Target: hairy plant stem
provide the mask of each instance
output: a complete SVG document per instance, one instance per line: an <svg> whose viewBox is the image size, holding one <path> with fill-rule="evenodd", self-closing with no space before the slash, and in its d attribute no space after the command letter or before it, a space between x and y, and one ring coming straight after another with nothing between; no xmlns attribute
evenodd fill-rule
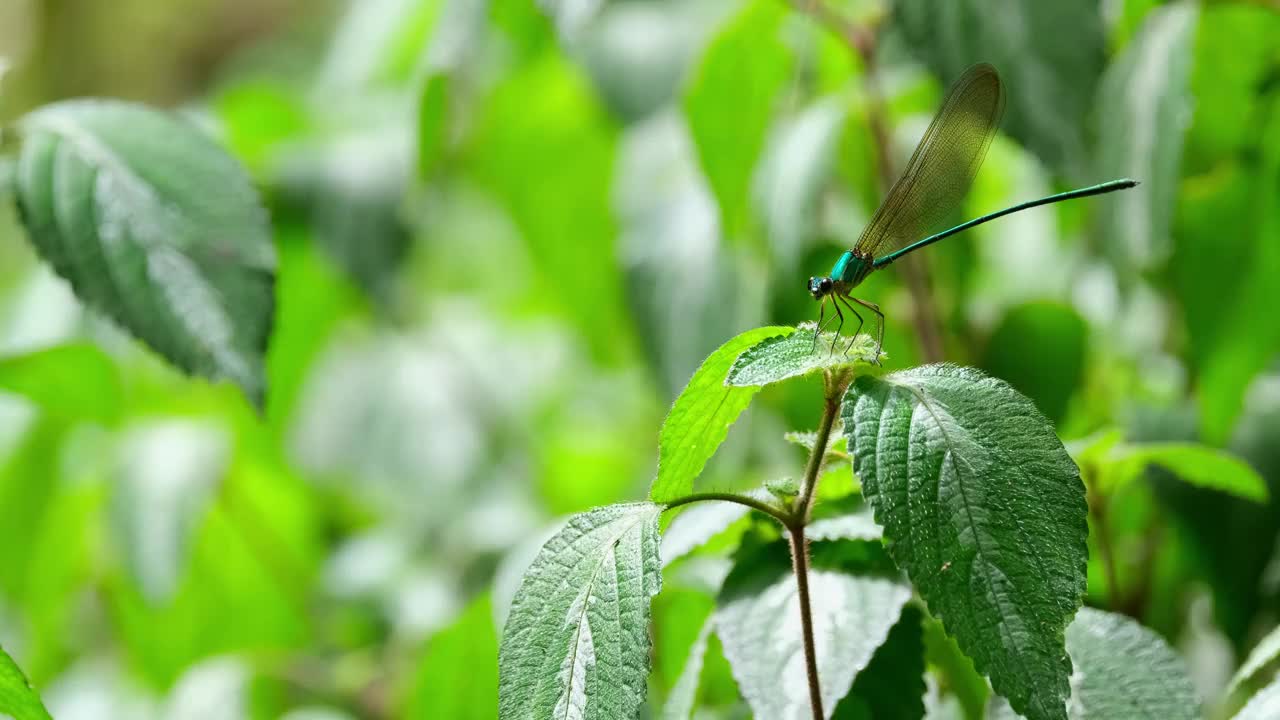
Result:
<svg viewBox="0 0 1280 720"><path fill-rule="evenodd" d="M785 526L789 527L792 517L791 515L779 508L751 497L734 493L718 492L705 492L686 495L666 503L665 510L670 510L684 505L706 501L722 501L740 504L771 516Z"/></svg>
<svg viewBox="0 0 1280 720"><path fill-rule="evenodd" d="M817 484L844 389L849 377L842 375L838 377L828 374L825 379L824 410L806 468L800 491L791 516L786 524L789 534L801 618L802 636L811 708L814 720L824 720L824 715L816 656L808 575L809 567L808 547L805 532L816 493Z"/></svg>
<svg viewBox="0 0 1280 720"><path fill-rule="evenodd" d="M790 529L789 535L793 561L793 568L796 578L800 610L806 668L812 714L815 720L825 720L817 665L808 577L808 551L804 524L798 524Z"/></svg>
<svg viewBox="0 0 1280 720"><path fill-rule="evenodd" d="M796 501L790 509L786 510L748 496L733 493L711 492L689 494L666 503L666 510L701 501L722 501L740 504L768 515L787 528L798 590L797 594L801 618L802 637L811 709L814 720L825 720L816 655L809 584L809 557L805 531L816 496L817 485L843 395L853 378L853 373L846 369L827 371L824 377L824 410L806 466Z"/></svg>

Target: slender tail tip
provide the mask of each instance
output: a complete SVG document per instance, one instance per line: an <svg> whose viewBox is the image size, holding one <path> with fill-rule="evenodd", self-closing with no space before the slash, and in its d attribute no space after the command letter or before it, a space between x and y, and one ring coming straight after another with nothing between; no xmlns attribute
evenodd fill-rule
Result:
<svg viewBox="0 0 1280 720"><path fill-rule="evenodd" d="M1119 185L1125 188L1130 188L1138 186L1140 183L1140 181L1134 179L1128 178L1124 178L1118 181Z"/></svg>

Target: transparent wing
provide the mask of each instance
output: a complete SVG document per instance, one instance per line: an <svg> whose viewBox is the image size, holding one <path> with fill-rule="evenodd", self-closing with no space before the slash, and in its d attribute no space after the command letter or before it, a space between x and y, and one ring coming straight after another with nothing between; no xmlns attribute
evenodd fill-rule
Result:
<svg viewBox="0 0 1280 720"><path fill-rule="evenodd" d="M931 234L957 208L969 189L999 124L1004 106L1002 86L995 67L985 63L972 66L951 87L940 109L922 138L904 172L891 189L858 240L854 250L876 257Z"/></svg>

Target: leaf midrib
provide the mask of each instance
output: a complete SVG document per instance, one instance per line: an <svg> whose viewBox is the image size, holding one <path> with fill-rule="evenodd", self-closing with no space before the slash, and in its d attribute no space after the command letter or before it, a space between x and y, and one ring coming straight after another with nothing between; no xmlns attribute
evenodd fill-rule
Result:
<svg viewBox="0 0 1280 720"><path fill-rule="evenodd" d="M600 559L593 571L590 580L584 585L585 595L582 610L577 619L574 636L574 643L571 656L571 663L568 674L569 684L564 691L572 695L573 680L579 657L578 649L585 617L590 608L590 601L599 573L605 564L605 558L612 554L623 537L644 520L644 513L637 513L636 517L631 524L627 526L601 546L606 549L600 553ZM564 713L560 716L562 720L568 717L570 705L566 703ZM618 613L618 605L621 603L615 603L615 613ZM621 627L621 618L619 613L617 622ZM535 685L535 698L537 693Z"/></svg>
<svg viewBox="0 0 1280 720"><path fill-rule="evenodd" d="M982 561L982 571L988 588L993 598L997 598L996 603L1001 609L999 624L1006 641L1011 642L1013 647L1021 647L1013 639L1007 626L1007 605L996 591L990 573L990 564L986 557L982 532L974 532L975 543L977 547L977 554ZM966 458L955 452L955 444L925 394L918 388L913 385L905 383L898 385L914 395L930 415L947 445L947 457L952 459L953 468L957 457L964 462L970 471L977 472ZM976 528L972 514L971 506L964 487L965 483L961 480L958 484L967 520L971 528ZM961 475L957 466L957 477ZM973 614L971 605L969 614Z"/></svg>

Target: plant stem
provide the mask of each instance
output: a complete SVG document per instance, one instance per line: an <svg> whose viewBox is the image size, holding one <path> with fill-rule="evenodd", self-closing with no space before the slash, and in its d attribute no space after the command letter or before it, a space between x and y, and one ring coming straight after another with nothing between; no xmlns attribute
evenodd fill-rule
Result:
<svg viewBox="0 0 1280 720"><path fill-rule="evenodd" d="M735 503L743 505L773 517L785 526L789 527L793 517L777 507L750 497L734 493L716 492L706 492L687 495L666 503L666 510L697 502L710 501L722 501Z"/></svg>
<svg viewBox="0 0 1280 720"><path fill-rule="evenodd" d="M840 406L840 398L847 380L836 381L828 375L825 385L824 411L806 467L801 489L791 517L785 524L788 530L797 585L810 704L814 720L825 720L817 664L808 576L809 560L805 531L815 496L819 475L825 456L834 422Z"/></svg>
<svg viewBox="0 0 1280 720"><path fill-rule="evenodd" d="M825 720L817 666L808 578L808 551L804 524L800 523L790 528L789 535L793 560L793 569L796 576L802 628L803 643L812 714L814 720Z"/></svg>
<svg viewBox="0 0 1280 720"><path fill-rule="evenodd" d="M824 412L816 436L815 442L807 463L798 497L793 514L787 525L789 529L802 528L807 524L815 495L818 477L829 444L831 431L840 405L839 394L828 391L825 401Z"/></svg>

